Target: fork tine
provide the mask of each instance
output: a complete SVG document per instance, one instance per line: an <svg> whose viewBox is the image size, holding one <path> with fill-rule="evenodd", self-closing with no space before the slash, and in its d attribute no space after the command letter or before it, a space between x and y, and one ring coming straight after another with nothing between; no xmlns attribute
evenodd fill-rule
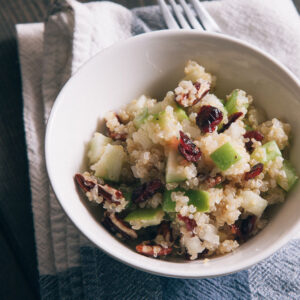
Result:
<svg viewBox="0 0 300 300"><path fill-rule="evenodd" d="M200 24L195 17L192 11L187 4L185 0L179 0L180 3L183 8L184 11L189 21L193 28L203 30L202 26Z"/></svg>
<svg viewBox="0 0 300 300"><path fill-rule="evenodd" d="M207 31L214 32L221 32L220 28L219 27L211 16L206 9L199 0L191 0L192 3L198 16L200 19L204 27Z"/></svg>
<svg viewBox="0 0 300 300"><path fill-rule="evenodd" d="M164 0L158 0L158 2L160 6L162 14L168 28L171 29L178 29L180 28L172 15L170 11L168 6L166 4Z"/></svg>
<svg viewBox="0 0 300 300"><path fill-rule="evenodd" d="M169 0L170 4L171 5L176 16L179 22L182 27L182 28L186 29L190 29L191 28L187 21L185 19L183 15L179 9L178 6L174 0Z"/></svg>

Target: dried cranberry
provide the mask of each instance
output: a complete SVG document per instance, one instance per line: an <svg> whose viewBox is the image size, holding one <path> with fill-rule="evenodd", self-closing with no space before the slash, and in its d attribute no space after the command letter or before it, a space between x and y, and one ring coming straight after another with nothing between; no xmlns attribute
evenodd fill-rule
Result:
<svg viewBox="0 0 300 300"><path fill-rule="evenodd" d="M131 198L134 203L140 203L145 201L150 198L157 192L161 189L163 185L159 179L157 179L150 182L145 183L134 190L132 194L132 198Z"/></svg>
<svg viewBox="0 0 300 300"><path fill-rule="evenodd" d="M256 220L257 219L256 216L252 215L250 215L245 219L241 219L237 220L234 224L230 226L231 228L231 232L240 240L246 240L254 229Z"/></svg>
<svg viewBox="0 0 300 300"><path fill-rule="evenodd" d="M250 169L250 171L245 173L244 178L245 180L249 180L254 178L260 174L263 170L263 164L261 163L259 163L255 165Z"/></svg>
<svg viewBox="0 0 300 300"><path fill-rule="evenodd" d="M256 220L256 216L255 216L251 215L253 216L248 216L247 218L242 220L240 228L241 233L244 238L248 237L249 235L254 229L255 224Z"/></svg>
<svg viewBox="0 0 300 300"><path fill-rule="evenodd" d="M201 151L200 150L192 141L188 136L181 131L180 132L180 142L178 146L178 150L183 156L187 161L192 162L196 162L200 159L201 155Z"/></svg>
<svg viewBox="0 0 300 300"><path fill-rule="evenodd" d="M195 220L194 219L190 219L190 218L186 216L182 216L181 214L178 214L178 219L184 222L188 231L193 231L197 226L197 224Z"/></svg>
<svg viewBox="0 0 300 300"><path fill-rule="evenodd" d="M252 153L254 149L253 148L253 142L251 140L253 138L258 141L262 141L264 137L259 131L253 130L254 131L249 131L244 134L244 138L249 138L250 140L251 141L246 142L245 145L246 148L249 153Z"/></svg>
<svg viewBox="0 0 300 300"><path fill-rule="evenodd" d="M221 111L217 108L209 105L204 105L206 106L202 106L197 116L196 121L196 122L198 126L202 131L206 133L209 132L209 133L213 132L218 124L222 121L223 117L223 115Z"/></svg>
<svg viewBox="0 0 300 300"><path fill-rule="evenodd" d="M222 133L228 129L231 125L233 123L244 114L241 112L237 112L231 115L230 116L228 122L222 126L222 127L218 132L218 133Z"/></svg>

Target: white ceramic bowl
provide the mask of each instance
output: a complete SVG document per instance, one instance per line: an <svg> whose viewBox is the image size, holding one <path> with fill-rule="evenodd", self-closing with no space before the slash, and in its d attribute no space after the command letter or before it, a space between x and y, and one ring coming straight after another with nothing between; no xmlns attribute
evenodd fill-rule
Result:
<svg viewBox="0 0 300 300"><path fill-rule="evenodd" d="M185 63L190 59L196 60L210 72L217 75L217 94L224 96L236 87L242 89L254 96L255 103L264 108L270 118L275 117L290 122L295 136L291 151L291 161L300 172L300 139L295 135L300 129L300 85L296 78L274 58L243 42L223 35L189 31L160 31L131 38L102 51L90 60L69 80L60 93L51 112L46 135L46 160L48 173L55 193L65 212L86 237L111 256L129 265L142 270L161 275L186 278L200 278L228 274L248 267L267 257L286 243L295 231L300 218L299 185L292 191L287 200L278 211L274 211L272 219L265 229L233 253L217 258L212 259L205 265L201 261L183 262L170 262L149 258L138 254L110 235L92 215L74 182L74 174L84 170L83 160L85 153L85 147L99 124L99 120L107 110L114 110L142 94L147 94L160 99L168 90L172 90L182 76Z"/></svg>

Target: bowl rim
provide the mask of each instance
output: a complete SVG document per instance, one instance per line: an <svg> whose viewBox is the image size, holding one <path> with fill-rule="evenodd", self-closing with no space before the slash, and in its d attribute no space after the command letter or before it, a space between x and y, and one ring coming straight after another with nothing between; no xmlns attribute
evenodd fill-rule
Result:
<svg viewBox="0 0 300 300"><path fill-rule="evenodd" d="M174 271L174 270L161 267L157 268L152 266L151 261L154 259L150 258L147 264L137 261L128 261L125 257L121 257L111 251L110 247L104 244L100 245L93 237L89 236L88 230L85 229L83 223L77 224L72 217L72 213L70 209L59 196L59 190L54 183L55 171L50 162L50 154L49 145L51 137L51 133L55 117L56 111L58 110L63 99L62 95L78 74L87 65L92 63L95 58L109 51L113 48L121 48L136 41L140 41L154 37L177 37L179 38L187 35L200 37L205 36L228 41L249 49L270 62L286 74L289 79L300 88L300 82L296 76L286 67L274 57L258 47L234 37L219 33L202 32L194 30L186 30L182 29L170 30L169 29L145 33L122 40L106 48L101 50L86 61L71 76L62 87L55 100L48 119L45 134L45 140L44 145L46 168L50 183L57 200L67 216L79 231L90 241L97 247L116 260L134 268L143 271L153 274L167 277L191 279L208 278L222 276L241 271L250 267L267 258L287 243L296 232L300 225L300 217L289 230L287 234L278 238L275 244L255 256L255 259L249 258L237 265L224 267L221 272L211 272L207 275L185 275L185 270ZM171 263L166 261L161 261L161 266L165 263ZM135 255L141 255L137 253Z"/></svg>

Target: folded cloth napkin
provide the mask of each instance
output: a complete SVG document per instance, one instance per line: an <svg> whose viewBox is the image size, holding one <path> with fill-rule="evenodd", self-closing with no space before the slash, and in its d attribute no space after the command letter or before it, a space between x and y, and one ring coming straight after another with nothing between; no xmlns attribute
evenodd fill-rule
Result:
<svg viewBox="0 0 300 300"><path fill-rule="evenodd" d="M55 199L46 174L43 145L46 120L54 101L62 86L75 71L88 59L102 49L133 35L166 28L157 6L134 9L130 11L119 5L108 2L94 2L82 4L73 0L60 0L53 5L45 24L17 24L17 30L23 87L24 107L24 117L30 172L35 233L40 279L40 291L42 299L248 299L266 298L271 299L300 299L300 240L294 239L286 246L268 259L249 269L238 273L213 279L191 280L164 278L138 271L122 264L109 257L85 239L70 222ZM300 19L291 0L250 0L246 1L234 0L204 2L204 4L224 33L240 38L260 47L276 57L300 77Z"/></svg>

